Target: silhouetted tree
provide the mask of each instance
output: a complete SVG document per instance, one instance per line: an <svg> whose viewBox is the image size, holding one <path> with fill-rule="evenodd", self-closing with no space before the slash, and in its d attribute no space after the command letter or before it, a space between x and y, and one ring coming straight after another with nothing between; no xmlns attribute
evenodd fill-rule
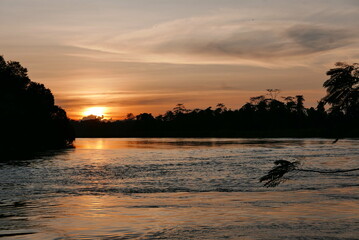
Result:
<svg viewBox="0 0 359 240"><path fill-rule="evenodd" d="M250 103L253 105L257 105L261 102L262 102L266 99L264 95L259 95L261 96L251 97L250 99Z"/></svg>
<svg viewBox="0 0 359 240"><path fill-rule="evenodd" d="M217 115L220 114L225 113L223 112L227 111L227 107L222 103L218 103L216 107L217 107L215 111L215 112Z"/></svg>
<svg viewBox="0 0 359 240"><path fill-rule="evenodd" d="M74 132L64 110L54 104L54 98L50 90L46 88L43 84L32 82L27 75L27 69L23 67L17 62L7 61L0 55L0 125L1 139L0 152L12 152L24 150L35 150L53 148L59 148L71 146L75 138Z"/></svg>
<svg viewBox="0 0 359 240"><path fill-rule="evenodd" d="M336 136L336 140L332 143L336 143L342 135L348 134L349 130L352 132L357 125L359 118L359 64L355 63L350 65L342 62L338 62L334 65L338 67L328 70L327 75L331 77L324 82L323 86L327 89L327 95L318 103L317 110L311 108L307 111L304 106L304 99L302 95L297 95L295 104L296 112L303 117L302 113L308 113L308 115L314 123L320 124L325 127L330 126L329 128ZM355 168L343 170L327 170L325 171L313 169L305 169L299 168L301 162L295 161L291 162L286 160L278 160L274 162L276 166L269 171L268 174L260 178L260 182L265 182L263 186L274 187L283 182L283 176L289 172L296 171L314 172L317 173L330 174L344 172L359 171L359 168ZM328 104L331 106L329 116L325 112L324 104ZM293 99L288 97L284 99L289 103L292 103Z"/></svg>
<svg viewBox="0 0 359 240"><path fill-rule="evenodd" d="M174 118L174 113L172 111L168 111L164 114L163 119L165 121L172 121Z"/></svg>
<svg viewBox="0 0 359 240"><path fill-rule="evenodd" d="M325 106L324 108L325 103L323 101L319 101L317 107L317 109L318 113L325 114Z"/></svg>
<svg viewBox="0 0 359 240"><path fill-rule="evenodd" d="M189 112L191 111L185 107L184 104L177 104L176 107L173 108L173 111L175 115L179 115L188 113Z"/></svg>
<svg viewBox="0 0 359 240"><path fill-rule="evenodd" d="M280 89L266 89L268 93L267 95L269 95L271 99L275 99L275 101L277 97L280 92Z"/></svg>
<svg viewBox="0 0 359 240"><path fill-rule="evenodd" d="M100 121L104 120L104 116L102 115L103 116L99 116L91 114L87 116L85 116L80 120L83 121L91 121L89 120L96 121Z"/></svg>
<svg viewBox="0 0 359 240"><path fill-rule="evenodd" d="M125 120L131 121L135 119L136 118L133 113L128 113L126 116Z"/></svg>
<svg viewBox="0 0 359 240"><path fill-rule="evenodd" d="M305 99L304 99L303 95L296 95L296 112L299 114L305 114L305 110L304 103Z"/></svg>
<svg viewBox="0 0 359 240"><path fill-rule="evenodd" d="M321 100L326 104L331 105L331 111L342 111L346 113L349 111L357 111L359 106L359 63L348 64L343 62L338 62L334 65L338 66L335 68L333 68L328 71L327 74L330 78L324 82L323 86L327 89L327 95Z"/></svg>
<svg viewBox="0 0 359 240"><path fill-rule="evenodd" d="M138 115L137 114L136 119L137 121L148 122L154 121L155 120L153 116L151 115L153 114L147 113L142 113Z"/></svg>

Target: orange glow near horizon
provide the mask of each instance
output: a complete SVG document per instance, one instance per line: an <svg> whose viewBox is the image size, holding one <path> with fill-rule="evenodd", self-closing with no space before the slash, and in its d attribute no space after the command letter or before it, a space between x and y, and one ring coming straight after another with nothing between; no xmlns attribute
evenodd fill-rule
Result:
<svg viewBox="0 0 359 240"><path fill-rule="evenodd" d="M133 113L135 116L142 113L151 113L154 117L173 109L179 103L183 103L187 109L197 109L195 108L205 109L209 107L215 108L218 103L224 103L226 107L233 110L241 108L252 97L266 94L266 90L258 91L228 91L215 92L211 91L177 93L172 95L168 94L149 95L145 93L140 92L134 96L128 96L124 97L120 94L111 96L108 100L104 94L99 99L95 99L86 96L81 98L76 98L79 93L72 93L66 96L65 93L57 94L57 99L61 99L56 103L64 109L65 109L69 118L75 120L79 120L89 115L102 116L106 119L121 120L125 119L128 113ZM319 100L326 94L324 88L318 89L292 90L282 90L276 100L283 101L282 96L290 96L303 95L305 99L304 103L305 107L316 107ZM73 106L71 101L61 102L62 99L69 100L73 99L75 106ZM157 101L150 104L148 102L152 99ZM95 100L98 104L94 105Z"/></svg>
<svg viewBox="0 0 359 240"><path fill-rule="evenodd" d="M239 109L252 97L268 94L265 89L281 89L278 100L288 96L304 95L306 107L314 107L327 94L322 84L329 78L325 73L339 61L350 63L359 62L359 34L351 34L357 27L359 7L359 1L348 0L340 1L329 1L323 0L302 2L281 0L271 1L202 1L189 5L183 1L167 1L159 7L156 1L141 0L105 1L97 0L85 1L81 4L65 4L61 1L8 1L0 1L1 20L0 54L8 61L16 61L29 70L28 75L31 80L42 84L54 94L57 105L63 108L70 119L79 120L90 114L114 120L124 120L128 113L138 114L147 113L157 116L173 109L178 104L184 104L187 109L205 109L210 106L214 109L218 103L224 103L227 108ZM325 9L322 14L318 14L318 9Z"/></svg>
<svg viewBox="0 0 359 240"><path fill-rule="evenodd" d="M82 115L85 116L93 115L101 117L101 116L105 116L106 112L106 107L89 107L91 108L86 108L85 111L83 111Z"/></svg>

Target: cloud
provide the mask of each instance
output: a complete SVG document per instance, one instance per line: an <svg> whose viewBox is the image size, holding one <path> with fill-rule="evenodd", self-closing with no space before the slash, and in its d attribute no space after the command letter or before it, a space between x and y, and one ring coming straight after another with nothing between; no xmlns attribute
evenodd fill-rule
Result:
<svg viewBox="0 0 359 240"><path fill-rule="evenodd" d="M9 59L19 61L30 70L30 79L43 83L53 91L57 103L73 114L86 107L104 105L113 108L118 107L118 112L163 111L178 103L190 103L197 107L204 107L221 102L237 107L251 96L261 95L261 92L252 93L247 91L260 91L267 88L279 88L285 90L300 90L320 89L326 72L337 61L357 62L359 55L359 42L357 30L359 0L320 0L316 1L260 0L247 1L229 0L168 1L164 0L154 1L143 0L135 1L120 1L80 0L75 3L70 0L58 1L28 0L0 0L0 8L2 36L0 40L0 53ZM311 98L317 100L322 94L313 93Z"/></svg>
<svg viewBox="0 0 359 240"><path fill-rule="evenodd" d="M104 41L80 44L76 46L117 54L117 61L129 61L184 64L236 64L272 67L278 65L298 65L298 59L338 50L344 47L358 48L358 34L353 30L354 24L343 24L347 21L358 19L351 10L345 11L335 10L323 13L317 13L317 19L313 20L314 16L310 15L299 18L300 13L283 14L281 19L274 18L267 13L262 15L260 11L255 12L251 15L242 11L235 14L232 11L211 16L204 16L175 20L159 24L152 27L111 37ZM339 16L336 24L327 20L330 14ZM308 18L308 21L302 19Z"/></svg>
<svg viewBox="0 0 359 240"><path fill-rule="evenodd" d="M115 93L107 93L81 94L72 95L60 96L56 99L56 104L66 107L69 106L78 108L79 107L86 107L99 106L103 105L109 107L120 107L124 106L128 107L133 106L146 106L161 105L166 104L170 102L176 103L181 102L189 102L195 98L193 95L186 93L176 93L168 94L164 93L160 94L139 94L123 95L120 93L113 92ZM109 95L114 95L110 98Z"/></svg>
<svg viewBox="0 0 359 240"><path fill-rule="evenodd" d="M307 25L297 25L290 28L287 32L288 36L297 44L301 47L302 50L307 50L307 52L312 53L330 50L338 48L343 47L354 42L354 40L357 40L355 35L352 31L340 29Z"/></svg>

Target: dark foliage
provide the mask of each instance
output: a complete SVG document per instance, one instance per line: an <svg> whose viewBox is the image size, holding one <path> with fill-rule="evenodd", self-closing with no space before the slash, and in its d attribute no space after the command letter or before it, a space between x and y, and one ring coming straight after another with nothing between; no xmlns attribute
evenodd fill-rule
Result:
<svg viewBox="0 0 359 240"><path fill-rule="evenodd" d="M359 64L355 63L351 65L343 62L336 63L336 68L330 69L326 74L331 77L324 82L323 86L327 89L327 95L318 103L317 112L321 112L323 123L328 123L324 126L328 127L329 131L333 132L336 139L333 142L334 145L341 137L346 137L350 136L354 137L358 137L358 129L357 125L359 118ZM284 160L274 161L276 166L266 175L260 178L260 182L265 182L265 186L270 187L274 187L284 181L283 176L287 173L293 171L313 172L315 173L332 174L346 172L359 171L359 168L355 168L343 170L326 170L326 171L310 169L298 169L299 162L291 162ZM304 100L302 96L297 96L297 112L301 111L305 112L303 105ZM329 114L325 114L324 109L325 104L330 105ZM299 105L302 105L302 110L299 110ZM349 134L349 132L357 132L354 134Z"/></svg>
<svg viewBox="0 0 359 240"><path fill-rule="evenodd" d="M209 107L205 109L187 109L183 104L179 104L171 111L167 111L165 114L154 117L148 113L143 113L136 116L129 114L127 119L119 121L104 121L100 119L94 119L86 121L72 121L77 133L77 137L328 137L332 138L353 137L359 137L359 128L357 122L359 116L358 112L351 112L351 114L347 114L343 112L325 111L324 102L320 102L316 108L304 108L304 98L301 94L293 97L286 97L281 101L263 96L252 97L249 102L244 105L239 109L232 110L227 108L221 103L213 109Z"/></svg>
<svg viewBox="0 0 359 240"><path fill-rule="evenodd" d="M223 103L219 103L214 110L210 107L204 109L187 109L183 104L179 104L165 114L154 117L147 112L136 116L129 112L127 119L120 121L103 121L99 118L88 121L73 121L78 137L326 137L330 138L359 137L359 127L357 123L359 118L359 64L336 63L336 67L326 73L330 77L324 84L328 94L318 103L316 108L305 108L304 104L305 100L302 95L282 97L283 101L277 100L279 89L267 89L267 95L251 97L249 101L240 108L232 110L225 107ZM326 112L325 105L330 105L330 109Z"/></svg>
<svg viewBox="0 0 359 240"><path fill-rule="evenodd" d="M296 170L299 163L298 161L291 162L286 160L276 160L274 163L276 166L272 168L273 169L268 172L268 174L260 178L260 182L265 182L264 186L269 187L274 187L278 185L282 182L284 181L284 180L283 176L287 173Z"/></svg>
<svg viewBox="0 0 359 240"><path fill-rule="evenodd" d="M1 140L0 149L3 154L10 153L10 154L54 148L61 148L71 146L75 136L74 131L64 110L54 104L54 97L49 89L42 84L37 83L30 80L27 74L27 69L21 66L19 62L7 61L0 55L0 124Z"/></svg>
<svg viewBox="0 0 359 240"><path fill-rule="evenodd" d="M270 187L275 187L286 180L284 177L285 174L296 171L299 172L307 172L325 174L333 174L351 172L355 171L359 171L359 168L343 169L329 170L307 169L299 168L300 164L300 162L299 161L295 161L291 162L286 160L278 160L274 162L275 166L264 176L260 178L259 182L265 182L263 186Z"/></svg>
<svg viewBox="0 0 359 240"><path fill-rule="evenodd" d="M331 105L331 110L334 112L342 112L346 114L352 114L356 115L359 111L359 64L355 63L351 65L343 62L336 63L336 68L330 69L326 74L331 77L322 85L327 89L327 95L321 100L325 103Z"/></svg>

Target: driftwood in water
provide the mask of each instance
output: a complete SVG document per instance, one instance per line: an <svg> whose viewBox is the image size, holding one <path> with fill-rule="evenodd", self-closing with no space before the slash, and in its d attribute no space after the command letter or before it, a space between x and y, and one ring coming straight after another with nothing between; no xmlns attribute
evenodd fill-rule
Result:
<svg viewBox="0 0 359 240"><path fill-rule="evenodd" d="M285 160L278 160L274 162L276 166L275 166L264 176L260 178L260 182L265 182L263 186L270 187L275 187L285 180L284 178L283 178L285 174L295 171L310 172L325 174L331 174L349 172L355 171L359 171L359 168L348 169L342 170L325 170L306 169L298 168L301 162L297 161L292 162Z"/></svg>

